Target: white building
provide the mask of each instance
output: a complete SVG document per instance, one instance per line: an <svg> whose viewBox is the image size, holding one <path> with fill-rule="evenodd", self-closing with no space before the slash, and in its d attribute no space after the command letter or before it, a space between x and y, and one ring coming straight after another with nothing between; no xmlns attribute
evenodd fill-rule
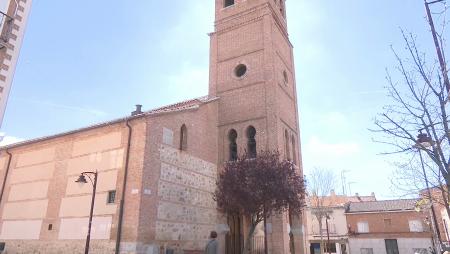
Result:
<svg viewBox="0 0 450 254"><path fill-rule="evenodd" d="M318 220L314 213L314 209L308 208L305 213L308 222L307 227L308 250L307 251L308 254L320 254L321 239L322 237L326 252L341 254L348 254L348 238L345 211L345 206L337 206L335 207L327 207L329 219L323 218L322 221L322 229L320 229ZM328 235L330 240L328 245ZM328 222L328 231L327 228L327 220Z"/></svg>
<svg viewBox="0 0 450 254"><path fill-rule="evenodd" d="M305 211L305 223L306 227L305 234L305 254L319 254L321 243L325 247L326 253L349 254L348 228L345 211L345 204L349 202L356 202L375 201L376 199L374 192L369 196L361 196L357 193L355 196L337 195L332 190L330 196L320 197L322 201L323 207L322 209L326 209L329 219L322 218L322 227L320 230L318 218L315 214L316 208L312 207L308 199L308 205ZM329 246L328 243L328 234L329 236ZM327 228L327 220L328 222L328 231Z"/></svg>

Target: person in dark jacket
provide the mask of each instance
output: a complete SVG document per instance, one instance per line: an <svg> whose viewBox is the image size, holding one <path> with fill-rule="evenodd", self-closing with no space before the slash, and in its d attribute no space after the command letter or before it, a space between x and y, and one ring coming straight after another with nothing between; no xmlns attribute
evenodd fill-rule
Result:
<svg viewBox="0 0 450 254"><path fill-rule="evenodd" d="M217 254L219 253L218 246L219 244L217 238L217 232L213 231L211 231L210 235L210 239L205 248L205 254Z"/></svg>

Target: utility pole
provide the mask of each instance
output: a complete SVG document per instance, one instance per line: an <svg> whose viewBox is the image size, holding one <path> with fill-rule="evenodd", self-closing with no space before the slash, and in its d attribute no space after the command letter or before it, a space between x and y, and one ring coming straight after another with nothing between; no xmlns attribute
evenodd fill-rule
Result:
<svg viewBox="0 0 450 254"><path fill-rule="evenodd" d="M422 172L423 172L426 184L428 199L430 203L432 221L430 221L430 225L432 236L435 232L436 233L438 240L437 238L439 245L439 250L441 249L443 245L442 243L440 231L438 221L437 223L437 218L436 213L434 207L431 191L429 185L429 183L424 164L423 158L420 149L419 151L419 155L421 163L422 168Z"/></svg>
<svg viewBox="0 0 450 254"><path fill-rule="evenodd" d="M426 10L429 24L431 28L431 30L433 37L435 46L439 61L442 74L448 95L450 92L450 84L446 65L445 58L442 52L441 45L438 38L434 24L434 23L429 5L445 1L446 0L437 0L430 2L426 2L428 1L424 0Z"/></svg>
<svg viewBox="0 0 450 254"><path fill-rule="evenodd" d="M345 197L347 194L346 184L346 180L345 173L348 172L349 172L349 170L342 170L341 173L341 179L342 189L342 193Z"/></svg>

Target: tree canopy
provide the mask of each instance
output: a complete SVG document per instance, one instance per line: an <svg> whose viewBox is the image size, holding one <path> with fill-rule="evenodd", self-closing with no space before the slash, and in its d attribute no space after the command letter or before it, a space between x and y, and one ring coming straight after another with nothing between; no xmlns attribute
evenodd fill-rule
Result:
<svg viewBox="0 0 450 254"><path fill-rule="evenodd" d="M280 213L289 209L291 213L298 213L304 205L305 187L303 178L292 162L285 160L281 160L279 152L260 152L256 158L250 159L245 155L237 158L237 160L226 163L223 170L219 176L215 198L218 203L219 208L225 213L230 214L241 214L251 217L253 222L257 224L264 219L264 209L266 218L276 213Z"/></svg>

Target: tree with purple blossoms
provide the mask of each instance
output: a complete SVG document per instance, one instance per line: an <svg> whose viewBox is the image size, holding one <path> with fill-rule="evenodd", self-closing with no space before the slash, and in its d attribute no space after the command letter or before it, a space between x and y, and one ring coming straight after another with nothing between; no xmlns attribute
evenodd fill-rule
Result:
<svg viewBox="0 0 450 254"><path fill-rule="evenodd" d="M300 214L301 210L304 206L305 188L305 184L302 176L291 161L282 160L278 152L262 152L255 158L248 159L246 155L240 156L234 161L227 162L219 176L217 183L217 189L215 193L215 199L224 214L238 214L247 217L250 224L242 253L248 252L250 241L253 237L257 225L273 215L289 211L292 214ZM267 239L265 239L265 248L267 252Z"/></svg>

